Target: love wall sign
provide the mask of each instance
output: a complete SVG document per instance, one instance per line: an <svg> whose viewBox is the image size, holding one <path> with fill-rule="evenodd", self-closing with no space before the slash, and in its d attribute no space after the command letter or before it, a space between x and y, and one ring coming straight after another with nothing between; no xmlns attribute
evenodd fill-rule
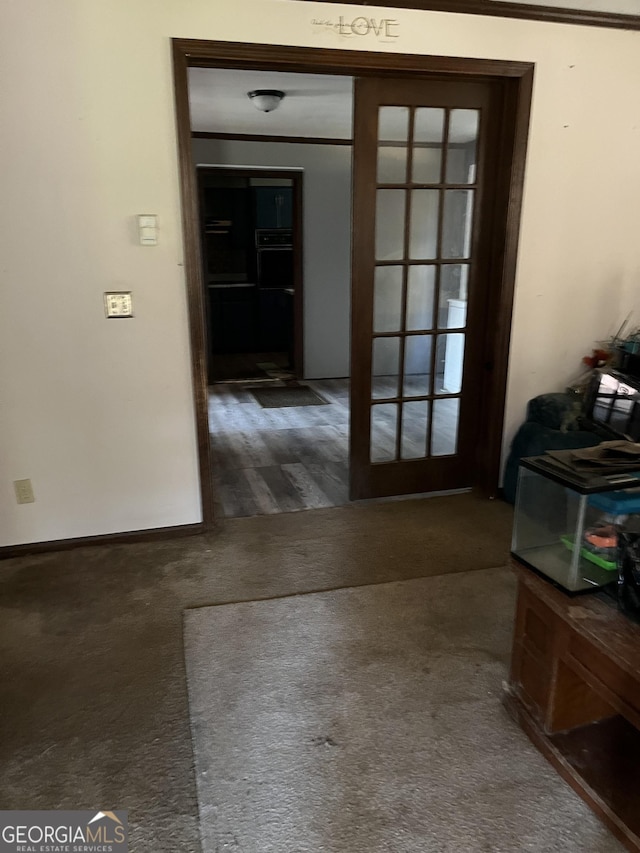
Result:
<svg viewBox="0 0 640 853"><path fill-rule="evenodd" d="M400 24L396 19L362 15L351 18L341 15L337 19L315 18L310 22L316 31L328 31L342 39L368 38L380 41L390 41L399 38L398 28Z"/></svg>

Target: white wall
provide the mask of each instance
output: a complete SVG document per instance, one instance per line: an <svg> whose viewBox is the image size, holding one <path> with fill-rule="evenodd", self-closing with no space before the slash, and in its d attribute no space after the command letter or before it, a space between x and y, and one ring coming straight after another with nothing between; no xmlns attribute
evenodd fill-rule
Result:
<svg viewBox="0 0 640 853"><path fill-rule="evenodd" d="M303 168L304 296L304 362L306 378L349 377L351 178L351 146L314 144L280 143L195 139L192 144L194 164L241 165Z"/></svg>
<svg viewBox="0 0 640 853"><path fill-rule="evenodd" d="M640 162L640 33L517 20L371 7L364 14L398 21L388 42L370 35L347 37L311 21L361 14L364 8L274 0L162 0L4 0L0 7L0 77L3 81L0 256L2 279L0 315L0 469L1 545L194 522L201 519L182 254L170 37L179 37L531 61L537 63L517 284L506 419L507 441L522 417L528 397L562 387L594 340L607 335L636 303L640 273ZM137 313L134 320L106 321L101 296L107 289L132 289ZM137 247L132 229L134 214L157 212L161 228L158 248ZM12 490L13 479L32 477L37 502L17 507Z"/></svg>

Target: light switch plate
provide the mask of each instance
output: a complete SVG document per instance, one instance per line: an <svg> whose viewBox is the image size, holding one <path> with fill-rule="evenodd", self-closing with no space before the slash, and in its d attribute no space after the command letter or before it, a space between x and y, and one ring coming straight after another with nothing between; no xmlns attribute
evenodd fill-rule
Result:
<svg viewBox="0 0 640 853"><path fill-rule="evenodd" d="M138 214L138 223L139 241L142 246L153 246L157 245L158 239L158 217L154 214Z"/></svg>
<svg viewBox="0 0 640 853"><path fill-rule="evenodd" d="M133 317L132 292L104 292L105 313L107 318L129 318Z"/></svg>

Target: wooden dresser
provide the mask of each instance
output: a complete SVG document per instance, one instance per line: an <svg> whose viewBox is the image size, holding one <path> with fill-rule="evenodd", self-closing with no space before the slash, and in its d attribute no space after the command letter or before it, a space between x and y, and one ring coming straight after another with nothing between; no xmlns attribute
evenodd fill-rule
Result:
<svg viewBox="0 0 640 853"><path fill-rule="evenodd" d="M531 739L566 780L607 824L615 835L631 850L640 852L640 627L619 611L614 600L603 593L570 596L513 559L512 564L518 576L518 594L510 682L505 695L505 705Z"/></svg>

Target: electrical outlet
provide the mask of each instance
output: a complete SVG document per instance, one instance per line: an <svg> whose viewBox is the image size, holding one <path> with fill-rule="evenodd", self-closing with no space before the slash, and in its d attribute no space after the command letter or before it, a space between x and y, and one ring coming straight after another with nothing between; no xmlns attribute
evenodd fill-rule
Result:
<svg viewBox="0 0 640 853"><path fill-rule="evenodd" d="M17 503L20 504L31 503L35 501L32 485L30 479L14 480L14 486Z"/></svg>
<svg viewBox="0 0 640 853"><path fill-rule="evenodd" d="M104 297L105 313L107 318L129 318L133 317L133 313L132 296L131 292L118 291L120 292L105 292Z"/></svg>

